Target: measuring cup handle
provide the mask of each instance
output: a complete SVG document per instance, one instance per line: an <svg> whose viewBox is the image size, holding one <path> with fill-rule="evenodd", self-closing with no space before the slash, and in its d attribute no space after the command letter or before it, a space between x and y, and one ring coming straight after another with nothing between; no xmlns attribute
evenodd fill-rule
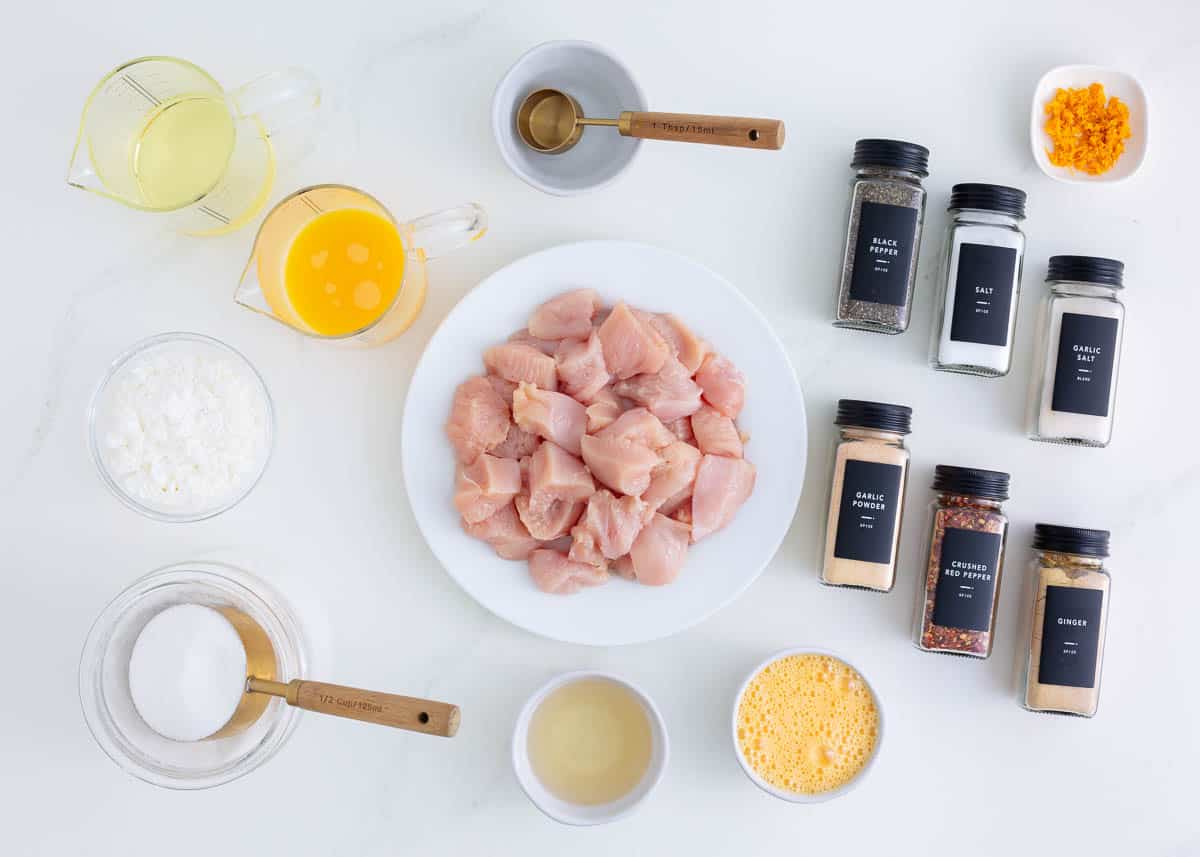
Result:
<svg viewBox="0 0 1200 857"><path fill-rule="evenodd" d="M289 68L265 74L231 92L230 97L239 116L256 118L262 125L268 136L275 136L288 127L314 116L321 101L320 85L315 76L303 69Z"/></svg>
<svg viewBox="0 0 1200 857"><path fill-rule="evenodd" d="M443 737L453 737L457 731L461 716L458 706L442 702L378 692L308 680L294 680L287 687L287 701L298 708Z"/></svg>
<svg viewBox="0 0 1200 857"><path fill-rule="evenodd" d="M784 122L775 119L650 112L626 112L621 114L618 124L619 131L622 135L645 139L708 144L766 150L777 150L783 147L785 132Z"/></svg>
<svg viewBox="0 0 1200 857"><path fill-rule="evenodd" d="M472 202L423 216L404 225L403 229L408 247L423 261L443 255L483 236L487 230L487 217L483 208Z"/></svg>

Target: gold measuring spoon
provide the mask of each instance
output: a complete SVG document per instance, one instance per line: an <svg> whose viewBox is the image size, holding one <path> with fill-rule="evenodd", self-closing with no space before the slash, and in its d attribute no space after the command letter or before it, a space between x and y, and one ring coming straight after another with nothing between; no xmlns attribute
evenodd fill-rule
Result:
<svg viewBox="0 0 1200 857"><path fill-rule="evenodd" d="M259 719L272 697L283 698L289 705L306 710L443 737L453 737L458 729L461 717L458 705L300 679L285 683L276 681L276 655L267 634L259 624L242 612L230 607L215 608L234 626L246 650L247 676L245 693L233 714L223 727L210 737L219 738L239 733Z"/></svg>
<svg viewBox="0 0 1200 857"><path fill-rule="evenodd" d="M768 150L780 150L784 142L784 124L781 120L692 114L623 111L617 119L586 118L578 101L568 94L555 89L545 88L533 92L522 101L517 113L516 126L521 139L534 150L548 154L560 154L572 148L581 138L584 126L591 125L615 127L622 136L669 141L699 143Z"/></svg>

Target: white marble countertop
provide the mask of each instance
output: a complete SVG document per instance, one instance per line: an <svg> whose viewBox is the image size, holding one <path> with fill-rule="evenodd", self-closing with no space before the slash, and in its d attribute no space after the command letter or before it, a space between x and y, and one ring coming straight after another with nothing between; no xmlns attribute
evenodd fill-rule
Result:
<svg viewBox="0 0 1200 857"><path fill-rule="evenodd" d="M47 0L11 13L2 68L8 91L3 134L4 371L0 392L0 591L6 698L0 709L0 793L4 854L558 854L757 854L845 849L850 853L1117 854L1200 854L1195 775L1200 759L1195 616L1200 580L1189 546L1200 501L1200 453L1190 434L1200 414L1193 368L1200 291L1187 255L1200 229L1195 162L1200 8L1191 2L825 3L434 1L78 5ZM585 238L631 238L678 250L728 277L769 316L789 350L807 395L811 448L803 501L783 549L747 594L703 624L666 641L607 651L553 643L506 625L469 600L440 568L417 533L402 487L398 435L402 396L423 345L447 310L485 274L536 249ZM472 199L489 209L491 233L469 249L435 264L427 310L403 340L372 352L329 349L242 310L231 299L253 230L207 241L165 234L154 219L68 189L63 181L83 98L100 75L124 58L158 52L188 57L232 85L277 66L305 65L322 78L332 106L331 135L314 158L281 173L273 197L316 180L360 184L406 217ZM82 640L99 609L137 575L198 557L227 559L277 584L303 616L323 678L458 701L465 715L460 736L447 742L309 715L280 755L246 778L204 793L170 793L125 776L95 746L80 716L75 677ZM887 597L819 587L816 577L835 399L844 396L909 402L916 410L910 509L924 505L934 463L960 463L1011 470L1013 533L994 656L984 663L921 655L908 642L924 515L907 516L899 586ZM235 510L204 523L170 526L143 519L114 501L97 479L85 445L84 406L105 364L135 340L174 328L213 334L245 352L265 377L277 405L278 445L263 483ZM788 122L787 148L775 155L648 143L626 178L598 194L558 200L529 189L506 170L490 137L489 98L499 75L529 46L551 38L594 39L626 59L656 109L777 116ZM583 666L614 670L642 684L660 703L673 739L672 763L659 790L636 816L605 828L575 831L546 820L524 799L509 768L509 731L523 699L553 673ZM746 671L772 650L805 642L847 653L869 674L884 700L889 732L873 774L852 796L818 807L789 806L756 790L739 771L727 737L731 696ZM1073 250L1126 260L1128 321L1115 438L1107 451L1068 449L1026 441L1021 425L1046 257ZM938 374L926 367L935 262L950 184L968 179L1014 184L1029 190L1028 252L1014 372L998 382ZM1030 715L1015 703L1028 540L1039 519L1112 529L1113 600L1100 713L1093 721ZM914 324L904 337L835 331L831 316L851 146L860 135L909 138L931 147L930 207ZM1028 153L1028 97L1043 70L1070 61L1112 64L1139 75L1151 95L1151 147L1142 173L1119 187L1066 186L1041 176Z"/></svg>

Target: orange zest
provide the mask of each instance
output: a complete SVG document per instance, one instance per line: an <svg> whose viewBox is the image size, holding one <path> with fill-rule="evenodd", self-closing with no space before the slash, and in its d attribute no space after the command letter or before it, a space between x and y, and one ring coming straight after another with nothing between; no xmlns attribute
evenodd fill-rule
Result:
<svg viewBox="0 0 1200 857"><path fill-rule="evenodd" d="M1053 144L1053 150L1046 150L1050 161L1055 166L1072 168L1093 175L1103 174L1113 167L1125 149L1125 141L1132 136L1128 106L1115 96L1107 97L1102 83L1094 83L1085 88L1057 89L1053 99L1045 105L1046 121L1044 127Z"/></svg>

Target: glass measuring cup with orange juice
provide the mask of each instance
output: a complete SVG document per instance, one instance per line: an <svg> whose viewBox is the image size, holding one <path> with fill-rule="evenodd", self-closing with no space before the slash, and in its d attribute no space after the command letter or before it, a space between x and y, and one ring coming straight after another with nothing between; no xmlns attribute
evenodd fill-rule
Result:
<svg viewBox="0 0 1200 857"><path fill-rule="evenodd" d="M352 341L364 345L378 345L396 338L413 323L423 306L426 290L426 261L481 237L486 232L486 215L478 205L468 204L437 212L406 223L398 222L380 201L359 189L329 183L303 189L282 200L265 218L235 295L235 301L315 338Z"/></svg>

